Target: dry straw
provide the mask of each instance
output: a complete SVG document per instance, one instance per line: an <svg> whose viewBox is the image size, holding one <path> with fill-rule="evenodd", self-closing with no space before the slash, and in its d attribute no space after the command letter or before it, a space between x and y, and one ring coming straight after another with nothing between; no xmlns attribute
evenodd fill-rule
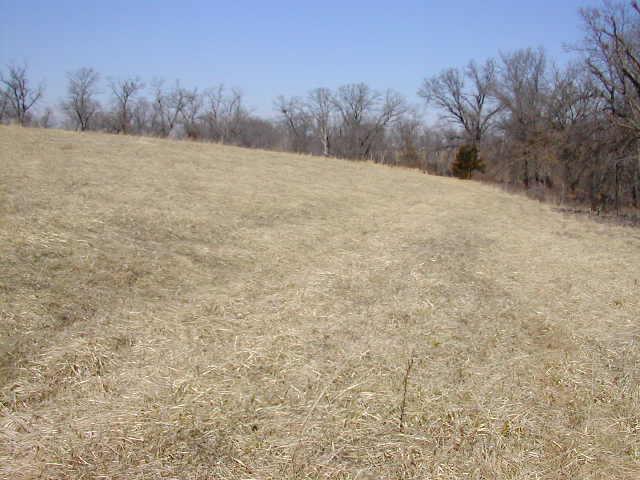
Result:
<svg viewBox="0 0 640 480"><path fill-rule="evenodd" d="M495 478L499 479L640 478L639 332L640 233L635 229L603 225L555 212L550 207L482 185L367 164L202 144L129 137L0 127L0 478L206 479L354 478Z"/></svg>

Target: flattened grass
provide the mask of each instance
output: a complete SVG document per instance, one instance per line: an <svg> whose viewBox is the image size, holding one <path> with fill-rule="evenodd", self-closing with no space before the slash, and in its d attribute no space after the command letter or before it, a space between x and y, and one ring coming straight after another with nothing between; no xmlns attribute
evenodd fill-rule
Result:
<svg viewBox="0 0 640 480"><path fill-rule="evenodd" d="M0 478L42 478L630 478L640 477L640 423L639 352L640 234L637 229L603 225L552 211L550 207L482 185L372 165L220 146L139 138L0 127ZM403 429L399 426L407 361L414 360L407 382Z"/></svg>

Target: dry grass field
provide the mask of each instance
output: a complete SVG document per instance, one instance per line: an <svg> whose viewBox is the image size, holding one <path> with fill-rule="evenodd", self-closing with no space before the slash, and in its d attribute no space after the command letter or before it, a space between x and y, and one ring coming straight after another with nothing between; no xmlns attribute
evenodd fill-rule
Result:
<svg viewBox="0 0 640 480"><path fill-rule="evenodd" d="M553 211L552 207L484 185L369 164L168 140L0 127L0 478L345 479L543 479L640 478L640 230L597 223Z"/></svg>

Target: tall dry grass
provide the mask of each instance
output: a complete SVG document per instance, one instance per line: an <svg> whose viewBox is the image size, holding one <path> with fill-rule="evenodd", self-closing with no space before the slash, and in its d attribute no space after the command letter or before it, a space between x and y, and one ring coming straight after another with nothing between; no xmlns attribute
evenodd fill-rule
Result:
<svg viewBox="0 0 640 480"><path fill-rule="evenodd" d="M640 284L640 231L601 224L551 211L551 207L483 185L372 165L183 142L0 127L0 478L178 478L182 479L377 478L640 478L639 300Z"/></svg>

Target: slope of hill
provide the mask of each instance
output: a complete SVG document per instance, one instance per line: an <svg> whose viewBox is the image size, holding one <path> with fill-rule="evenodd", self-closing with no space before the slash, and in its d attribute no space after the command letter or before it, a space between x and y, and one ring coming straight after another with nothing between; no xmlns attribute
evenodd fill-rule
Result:
<svg viewBox="0 0 640 480"><path fill-rule="evenodd" d="M640 474L639 302L640 286L640 231L561 215L548 206L483 185L368 164L166 140L0 127L0 478L344 478L638 478Z"/></svg>

